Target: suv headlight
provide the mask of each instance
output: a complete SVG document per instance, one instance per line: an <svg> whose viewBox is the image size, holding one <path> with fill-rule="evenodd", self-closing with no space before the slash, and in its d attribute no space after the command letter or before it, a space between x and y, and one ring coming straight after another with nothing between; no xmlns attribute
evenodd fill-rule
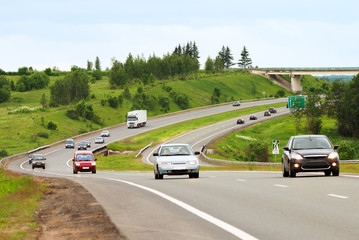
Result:
<svg viewBox="0 0 359 240"><path fill-rule="evenodd" d="M191 165L193 165L197 164L197 161L193 160L186 162Z"/></svg>
<svg viewBox="0 0 359 240"><path fill-rule="evenodd" d="M333 160L339 159L337 158L339 157L337 152L333 152L328 155L328 159Z"/></svg>
<svg viewBox="0 0 359 240"><path fill-rule="evenodd" d="M80 166L80 163L75 163L75 166Z"/></svg>
<svg viewBox="0 0 359 240"><path fill-rule="evenodd" d="M303 158L300 154L294 153L292 156L293 159L296 160L303 160Z"/></svg>
<svg viewBox="0 0 359 240"><path fill-rule="evenodd" d="M92 166L96 166L96 163L94 162L92 162Z"/></svg>

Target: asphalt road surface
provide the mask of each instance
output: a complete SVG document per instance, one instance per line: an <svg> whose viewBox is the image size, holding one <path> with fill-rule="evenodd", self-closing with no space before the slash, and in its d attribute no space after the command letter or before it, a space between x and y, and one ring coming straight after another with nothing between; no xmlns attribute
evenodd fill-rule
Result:
<svg viewBox="0 0 359 240"><path fill-rule="evenodd" d="M47 158L46 170L36 168L32 170L26 158L21 158L8 164L9 169L41 176L65 177L80 183L90 192L103 207L116 226L131 240L142 239L334 239L358 239L359 233L358 201L359 194L356 190L359 180L358 175L345 175L325 177L323 173L301 173L295 178L283 178L280 172L200 172L199 179L190 179L186 176L165 176L163 180L155 180L152 172L125 172L97 171L97 174L86 173L72 174L70 160L75 150L65 149L63 142L41 151ZM146 131L185 120L233 110L233 106L222 106L218 107L191 111L149 120L145 128L135 129L127 129L123 124L110 129L111 137L106 138L106 142L122 139ZM199 148L213 137L238 127L232 119L228 124L216 124L189 133L174 140L191 144L195 149ZM85 139L91 141L93 150L95 144L93 142L98 133L93 133L76 139L77 143ZM256 105L268 104L268 102L242 103L240 108ZM149 156L148 161L151 162L150 148L144 155ZM272 101L285 101L285 99L277 99ZM250 121L246 119L246 125Z"/></svg>

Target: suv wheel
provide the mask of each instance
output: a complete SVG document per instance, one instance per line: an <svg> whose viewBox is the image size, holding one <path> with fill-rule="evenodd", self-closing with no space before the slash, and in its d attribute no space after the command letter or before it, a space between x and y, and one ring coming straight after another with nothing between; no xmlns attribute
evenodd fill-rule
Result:
<svg viewBox="0 0 359 240"><path fill-rule="evenodd" d="M324 171L325 176L330 176L331 172L331 170L328 170Z"/></svg>
<svg viewBox="0 0 359 240"><path fill-rule="evenodd" d="M77 174L78 173L74 168L73 173L73 174Z"/></svg>
<svg viewBox="0 0 359 240"><path fill-rule="evenodd" d="M334 176L339 176L339 169L335 169L337 170L332 170L333 177Z"/></svg>
<svg viewBox="0 0 359 240"><path fill-rule="evenodd" d="M296 177L296 172L292 170L290 164L289 167L289 177L292 178Z"/></svg>

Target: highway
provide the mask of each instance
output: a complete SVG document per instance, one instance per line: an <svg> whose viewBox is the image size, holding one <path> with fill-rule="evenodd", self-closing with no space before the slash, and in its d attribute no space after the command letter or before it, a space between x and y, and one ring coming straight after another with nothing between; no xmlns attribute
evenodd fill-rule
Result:
<svg viewBox="0 0 359 240"><path fill-rule="evenodd" d="M19 172L50 177L64 177L80 183L90 192L103 207L116 226L131 240L144 239L310 239L357 239L359 235L359 226L358 208L359 192L355 191L359 180L358 175L342 174L338 177L325 177L323 173L306 173L298 174L297 178L283 178L280 172L209 172L201 171L199 179L190 179L186 176L165 176L163 180L155 180L152 172L127 172L97 171L97 174L86 173L72 174L69 162L75 150L65 148L62 143L41 151L48 158L46 169L31 169L26 158L20 158L8 164L8 169ZM145 128L135 129L127 129L123 124L110 129L111 136L107 141L115 141L140 133L178 122L232 110L234 106L221 106L213 108L208 108L150 119ZM212 139L242 126L236 125L234 119L190 132L170 141L187 142L197 150ZM287 99L276 99L265 102L242 103L239 108L249 107L255 105L270 104ZM99 133L93 133L79 138L75 141L90 140L94 149L93 140ZM144 151L143 160L151 164L151 153L155 147ZM286 113L287 109L280 109L277 116ZM257 114L259 121L265 118ZM246 124L254 122L246 119Z"/></svg>

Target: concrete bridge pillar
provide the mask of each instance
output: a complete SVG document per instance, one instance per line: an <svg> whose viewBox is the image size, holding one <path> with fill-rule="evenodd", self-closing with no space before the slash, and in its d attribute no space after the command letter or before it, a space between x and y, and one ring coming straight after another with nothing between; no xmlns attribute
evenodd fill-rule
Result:
<svg viewBox="0 0 359 240"><path fill-rule="evenodd" d="M301 91L301 87L300 83L301 75L291 75L291 87L293 92L299 92Z"/></svg>

